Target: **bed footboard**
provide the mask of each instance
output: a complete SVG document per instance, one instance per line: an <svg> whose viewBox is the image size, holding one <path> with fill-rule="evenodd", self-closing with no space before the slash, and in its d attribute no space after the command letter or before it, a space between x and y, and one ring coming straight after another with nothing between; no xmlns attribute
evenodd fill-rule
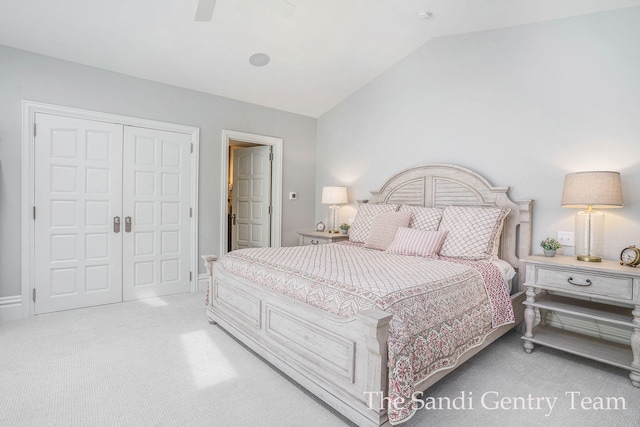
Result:
<svg viewBox="0 0 640 427"><path fill-rule="evenodd" d="M387 393L387 338L391 314L375 309L367 309L352 317L346 318L332 314L280 294L276 294L244 279L231 275L211 262L211 279L209 285L207 303L207 314L210 322L218 324L242 342L342 414L360 426L379 426L388 424L386 412L369 408L381 408L379 402L370 402L371 395L380 398L380 391Z"/></svg>

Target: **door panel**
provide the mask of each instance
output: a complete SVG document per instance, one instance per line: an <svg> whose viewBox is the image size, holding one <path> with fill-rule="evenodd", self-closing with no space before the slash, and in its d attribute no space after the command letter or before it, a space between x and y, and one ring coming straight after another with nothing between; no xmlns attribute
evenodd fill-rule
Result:
<svg viewBox="0 0 640 427"><path fill-rule="evenodd" d="M34 162L35 180L34 197L37 215L34 223L35 243L35 288L37 293L35 314L122 301L122 255L121 234L113 232L113 218L121 215L122 161L122 125L63 117L37 113L35 120L38 131L35 140Z"/></svg>
<svg viewBox="0 0 640 427"><path fill-rule="evenodd" d="M190 135L128 126L124 130L123 197L123 229L129 217L131 221L131 229L123 233L124 271L123 300L136 299L190 291L189 255L190 247L190 178L191 172L190 149L191 140Z"/></svg>
<svg viewBox="0 0 640 427"><path fill-rule="evenodd" d="M233 227L232 250L250 247L270 247L270 216L269 211L271 195L271 163L270 158L271 146L260 146L250 148L234 149L233 154L234 158L233 177L233 211L236 219Z"/></svg>

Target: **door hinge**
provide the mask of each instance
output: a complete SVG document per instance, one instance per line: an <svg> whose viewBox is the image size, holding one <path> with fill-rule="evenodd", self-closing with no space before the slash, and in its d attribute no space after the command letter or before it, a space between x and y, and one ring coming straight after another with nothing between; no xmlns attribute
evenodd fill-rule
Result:
<svg viewBox="0 0 640 427"><path fill-rule="evenodd" d="M36 217L36 208L37 207L33 206L33 218L35 221Z"/></svg>
<svg viewBox="0 0 640 427"><path fill-rule="evenodd" d="M190 283L192 280L192 273L190 270Z"/></svg>
<svg viewBox="0 0 640 427"><path fill-rule="evenodd" d="M36 288L34 288L32 292L32 297L34 304L36 301Z"/></svg>
<svg viewBox="0 0 640 427"><path fill-rule="evenodd" d="M190 152L193 153L194 145L192 142L190 145Z"/></svg>
<svg viewBox="0 0 640 427"><path fill-rule="evenodd" d="M33 136L36 137L36 124L34 121L33 128Z"/></svg>
<svg viewBox="0 0 640 427"><path fill-rule="evenodd" d="M271 215L271 212L272 210L270 205L268 208L268 214Z"/></svg>
<svg viewBox="0 0 640 427"><path fill-rule="evenodd" d="M269 155L269 161L273 161L273 152L270 152Z"/></svg>
<svg viewBox="0 0 640 427"><path fill-rule="evenodd" d="M192 216L193 209L191 208L190 208L190 219Z"/></svg>

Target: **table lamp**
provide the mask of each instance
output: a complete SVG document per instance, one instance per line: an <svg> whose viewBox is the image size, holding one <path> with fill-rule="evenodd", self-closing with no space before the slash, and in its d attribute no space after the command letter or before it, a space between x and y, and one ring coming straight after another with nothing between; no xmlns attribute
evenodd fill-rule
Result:
<svg viewBox="0 0 640 427"><path fill-rule="evenodd" d="M601 262L604 251L604 214L593 209L618 208L623 207L622 186L619 172L601 171L568 173L565 177L561 203L561 207L587 209L577 213L575 219L575 252L578 260L589 262Z"/></svg>
<svg viewBox="0 0 640 427"><path fill-rule="evenodd" d="M339 233L338 227L337 212L339 208L338 204L344 204L348 203L347 191L347 187L341 187L325 186L322 191L321 203L331 205L329 208L329 216L328 233Z"/></svg>

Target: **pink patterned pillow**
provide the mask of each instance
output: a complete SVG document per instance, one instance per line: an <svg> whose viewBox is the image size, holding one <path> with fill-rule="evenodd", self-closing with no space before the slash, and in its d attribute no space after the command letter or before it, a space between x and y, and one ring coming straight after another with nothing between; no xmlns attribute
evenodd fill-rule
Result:
<svg viewBox="0 0 640 427"><path fill-rule="evenodd" d="M386 251L388 253L413 256L430 257L436 257L442 246L448 233L447 231L425 231L418 229L400 227L393 241L389 246Z"/></svg>
<svg viewBox="0 0 640 427"><path fill-rule="evenodd" d="M439 208L418 206L405 205L401 205L399 211L400 212L410 212L412 215L409 227L427 231L436 231L441 221L444 209Z"/></svg>
<svg viewBox="0 0 640 427"><path fill-rule="evenodd" d="M349 231L349 239L351 242L362 243L366 240L369 234L372 222L375 216L381 213L398 211L399 204L367 204L369 203L360 205Z"/></svg>
<svg viewBox="0 0 640 427"><path fill-rule="evenodd" d="M411 217L411 213L407 212L386 212L378 215L374 218L368 235L364 245L365 248L381 250L386 250L394 239L399 227L408 227Z"/></svg>
<svg viewBox="0 0 640 427"><path fill-rule="evenodd" d="M448 231L449 233L439 253L442 256L476 260L490 260L498 243L504 220L510 211L509 209L486 207L456 206L449 206L445 208L442 220L439 226L439 231Z"/></svg>

